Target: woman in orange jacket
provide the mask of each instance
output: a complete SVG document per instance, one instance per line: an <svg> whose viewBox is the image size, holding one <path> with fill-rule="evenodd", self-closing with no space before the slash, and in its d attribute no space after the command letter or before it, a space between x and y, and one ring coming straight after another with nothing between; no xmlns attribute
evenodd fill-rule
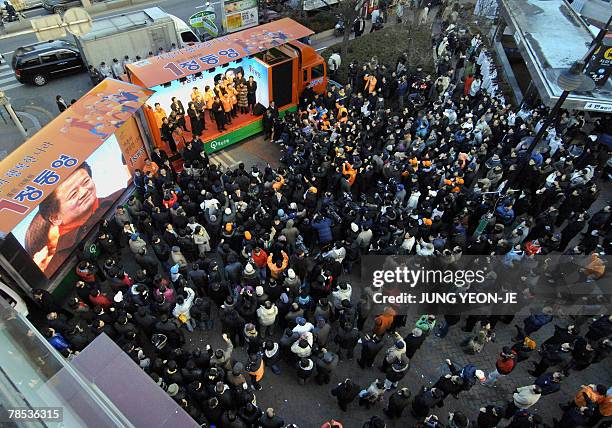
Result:
<svg viewBox="0 0 612 428"><path fill-rule="evenodd" d="M232 123L231 118L232 107L231 96L227 91L223 90L222 89L222 94L220 98L222 103L226 121L227 125Z"/></svg>
<svg viewBox="0 0 612 428"><path fill-rule="evenodd" d="M357 174L357 170L355 170L349 162L344 162L343 166L342 167L342 174L345 175L349 175L348 183L352 186L355 180Z"/></svg>
<svg viewBox="0 0 612 428"><path fill-rule="evenodd" d="M281 253L282 257L282 263L280 260L273 264L273 258L274 254L272 252L268 257L267 263L271 273L271 277L277 280L287 267L289 258L286 252L282 251Z"/></svg>
<svg viewBox="0 0 612 428"><path fill-rule="evenodd" d="M396 313L394 309L390 307L385 307L383 313L379 315L375 318L375 323L373 329L373 333L377 335L378 337L382 337L387 330L392 326Z"/></svg>

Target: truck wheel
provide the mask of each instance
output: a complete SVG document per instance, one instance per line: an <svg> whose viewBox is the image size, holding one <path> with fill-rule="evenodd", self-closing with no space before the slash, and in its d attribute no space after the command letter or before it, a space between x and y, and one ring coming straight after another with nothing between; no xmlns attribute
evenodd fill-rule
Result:
<svg viewBox="0 0 612 428"><path fill-rule="evenodd" d="M53 12L56 14L60 14L60 15L64 13L65 12L65 8L61 6L56 6L58 7L54 7Z"/></svg>
<svg viewBox="0 0 612 428"><path fill-rule="evenodd" d="M47 83L47 79L46 76L39 74L40 75L35 75L32 79L32 83L37 86L43 86Z"/></svg>

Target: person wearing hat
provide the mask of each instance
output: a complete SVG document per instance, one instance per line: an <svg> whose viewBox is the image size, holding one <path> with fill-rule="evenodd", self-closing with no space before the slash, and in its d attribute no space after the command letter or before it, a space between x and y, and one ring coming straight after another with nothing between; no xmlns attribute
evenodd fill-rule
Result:
<svg viewBox="0 0 612 428"><path fill-rule="evenodd" d="M399 357L389 366L385 372L384 386L387 391L393 388L397 388L398 383L404 378L411 364L405 354Z"/></svg>
<svg viewBox="0 0 612 428"><path fill-rule="evenodd" d="M387 368L397 360L405 355L406 349L406 344L401 335L397 331L394 335L394 339L395 341L392 346L387 349L385 353L385 356L382 362L381 371L386 372Z"/></svg>
<svg viewBox="0 0 612 428"><path fill-rule="evenodd" d="M252 354L256 353L261 351L263 345L263 341L258 332L254 324L250 323L246 323L243 329L244 340L246 347L247 353Z"/></svg>
<svg viewBox="0 0 612 428"><path fill-rule="evenodd" d="M510 401L506 407L505 416L508 419L520 410L525 410L535 405L540 400L542 389L536 385L525 386L516 388L513 397L512 401Z"/></svg>
<svg viewBox="0 0 612 428"><path fill-rule="evenodd" d="M265 365L261 354L262 353L258 352L249 354L249 359L246 368L251 380L251 387L255 390L261 390L262 388L260 381L263 379L265 371Z"/></svg>

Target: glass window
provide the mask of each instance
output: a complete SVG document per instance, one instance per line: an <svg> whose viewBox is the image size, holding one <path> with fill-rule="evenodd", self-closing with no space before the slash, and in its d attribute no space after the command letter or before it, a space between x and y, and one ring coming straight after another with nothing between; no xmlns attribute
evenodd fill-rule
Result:
<svg viewBox="0 0 612 428"><path fill-rule="evenodd" d="M20 66L23 67L25 67L37 65L39 64L39 58L37 57L33 58L31 58L26 60L22 62Z"/></svg>
<svg viewBox="0 0 612 428"><path fill-rule="evenodd" d="M43 63L46 63L56 61L57 57L55 52L53 53L40 55L40 58Z"/></svg>
<svg viewBox="0 0 612 428"><path fill-rule="evenodd" d="M199 42L199 41L195 35L195 34L190 31L184 31L186 32L182 32L181 35L182 42L187 43L195 43Z"/></svg>
<svg viewBox="0 0 612 428"><path fill-rule="evenodd" d="M309 70L305 69L303 71L303 81L306 82L308 81L308 71Z"/></svg>
<svg viewBox="0 0 612 428"><path fill-rule="evenodd" d="M64 50L57 53L57 57L59 60L75 58L77 55L76 53L71 51L65 50Z"/></svg>
<svg viewBox="0 0 612 428"><path fill-rule="evenodd" d="M324 66L322 63L318 65L311 68L311 78L313 79L321 77L324 75Z"/></svg>

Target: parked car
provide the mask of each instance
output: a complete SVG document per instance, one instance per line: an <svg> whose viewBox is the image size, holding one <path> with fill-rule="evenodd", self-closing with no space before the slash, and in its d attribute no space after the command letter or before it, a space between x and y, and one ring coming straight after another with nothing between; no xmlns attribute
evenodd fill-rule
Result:
<svg viewBox="0 0 612 428"><path fill-rule="evenodd" d="M22 83L29 83L39 86L43 86L51 79L64 76L70 73L85 71L85 64L77 47L73 44L63 40L50 40L21 47L15 50L12 60L12 66L17 80Z"/></svg>
<svg viewBox="0 0 612 428"><path fill-rule="evenodd" d="M72 7L81 7L82 5L80 0L43 0L42 5L46 10L53 13L62 14L68 9Z"/></svg>
<svg viewBox="0 0 612 428"><path fill-rule="evenodd" d="M26 303L17 292L7 285L1 282L0 283L0 298L4 299L4 300L18 312L25 316L29 314L28 308Z"/></svg>

